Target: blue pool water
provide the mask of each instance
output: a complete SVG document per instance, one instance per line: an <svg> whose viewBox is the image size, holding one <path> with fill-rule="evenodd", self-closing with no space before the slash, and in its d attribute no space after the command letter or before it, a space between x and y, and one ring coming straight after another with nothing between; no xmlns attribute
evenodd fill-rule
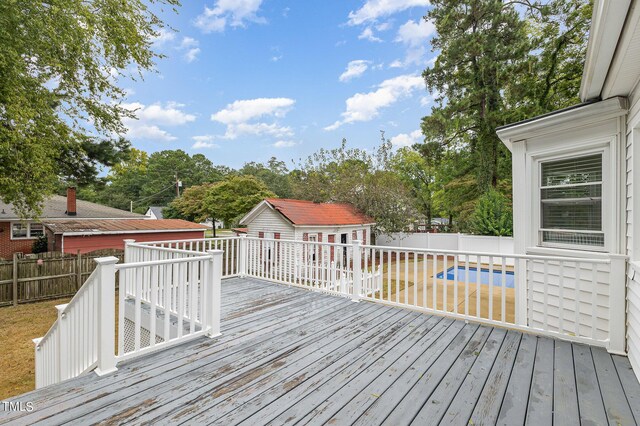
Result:
<svg viewBox="0 0 640 426"><path fill-rule="evenodd" d="M489 269L481 269L478 277L478 269L469 267L469 283L475 283L478 281L482 284L490 284L490 273ZM506 271L504 279L505 279L505 287L510 288L514 288L515 277L514 276L514 272L510 271ZM502 271L494 269L493 272L493 286L502 286ZM466 282L465 273L466 271L464 266L459 266L457 269L457 278L458 282ZM446 277L447 280L452 280L456 279L455 268L453 266L447 270ZM440 272L436 277L440 279L444 278L444 273Z"/></svg>

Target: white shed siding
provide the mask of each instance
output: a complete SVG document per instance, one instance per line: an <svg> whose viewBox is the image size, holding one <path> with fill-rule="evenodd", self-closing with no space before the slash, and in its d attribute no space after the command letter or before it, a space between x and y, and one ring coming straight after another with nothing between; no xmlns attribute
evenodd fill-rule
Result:
<svg viewBox="0 0 640 426"><path fill-rule="evenodd" d="M340 243L340 234L347 233L347 243L351 245L352 241L353 230L357 231L358 239L362 241L363 230L365 230L367 234L365 243L370 244L371 238L370 226L356 225L347 225L343 226L338 226L332 227L326 226L322 227L308 226L297 226L295 229L295 240L302 240L305 233L312 234L322 234L322 242L328 242L328 235L336 235L335 243Z"/></svg>
<svg viewBox="0 0 640 426"><path fill-rule="evenodd" d="M266 232L280 233L280 239L294 239L295 235L294 227L277 212L269 208L264 208L250 223L246 223L248 230L247 235L251 237L258 237L260 232Z"/></svg>

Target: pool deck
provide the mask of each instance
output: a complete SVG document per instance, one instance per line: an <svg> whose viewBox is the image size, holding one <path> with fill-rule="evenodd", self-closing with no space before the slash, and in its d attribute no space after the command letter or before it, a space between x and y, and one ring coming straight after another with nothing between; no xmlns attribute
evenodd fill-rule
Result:
<svg viewBox="0 0 640 426"><path fill-rule="evenodd" d="M0 423L37 424L216 424L223 425L302 424L415 425L434 424L505 424L560 425L597 424L632 425L640 422L640 387L627 358L609 354L604 349L446 318L370 302L354 303L348 299L253 279L236 278L223 281L223 335L215 339L203 338L123 363L115 373L99 378L93 373L13 398L11 402L34 403L33 412L0 412Z"/></svg>

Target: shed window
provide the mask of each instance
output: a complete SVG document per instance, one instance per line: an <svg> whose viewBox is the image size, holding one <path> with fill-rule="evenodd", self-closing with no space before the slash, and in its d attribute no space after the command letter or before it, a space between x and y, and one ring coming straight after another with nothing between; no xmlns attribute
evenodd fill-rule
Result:
<svg viewBox="0 0 640 426"><path fill-rule="evenodd" d="M541 243L551 245L560 245L604 247L604 235L602 221L603 158L601 153L597 154L541 163L541 175L540 190L541 210L540 239Z"/></svg>

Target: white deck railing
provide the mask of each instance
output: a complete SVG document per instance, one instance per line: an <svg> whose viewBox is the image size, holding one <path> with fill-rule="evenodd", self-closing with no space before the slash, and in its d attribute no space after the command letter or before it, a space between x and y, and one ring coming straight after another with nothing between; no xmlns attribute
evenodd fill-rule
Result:
<svg viewBox="0 0 640 426"><path fill-rule="evenodd" d="M269 239L242 236L228 238L171 242L176 247L190 247L194 249L219 244L234 248L233 256L225 255L236 267L232 275L248 276L350 297L356 300L363 299L493 325L503 326L605 347L611 352L624 353L624 312L625 300L624 282L625 256L603 255L599 257L560 257L419 249L352 244L342 244Z"/></svg>
<svg viewBox="0 0 640 426"><path fill-rule="evenodd" d="M97 258L98 267L68 304L58 306L58 318L43 338L35 339L36 388L59 382L95 369L97 374L104 375L114 371L118 362L205 335L212 337L220 335L220 286L223 252L217 249L203 252L135 244L130 240L125 253L125 263L118 265L115 257ZM116 276L119 272L119 288L116 292ZM118 320L116 325L116 307L118 312ZM116 340L118 345L117 355L115 351Z"/></svg>

